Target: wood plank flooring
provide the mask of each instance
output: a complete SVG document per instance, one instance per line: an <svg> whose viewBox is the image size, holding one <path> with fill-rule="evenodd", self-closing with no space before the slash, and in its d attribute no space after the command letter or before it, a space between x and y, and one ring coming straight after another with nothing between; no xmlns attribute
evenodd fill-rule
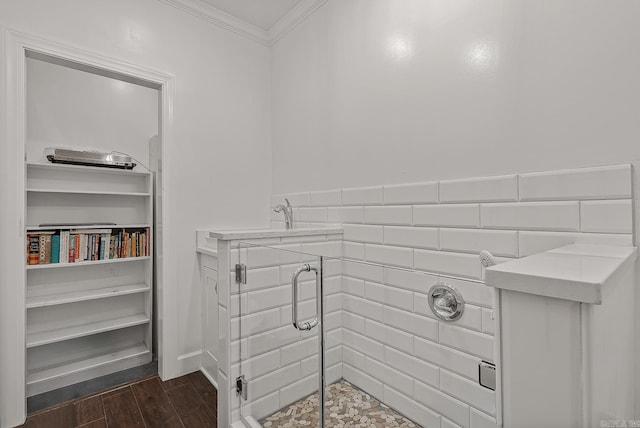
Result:
<svg viewBox="0 0 640 428"><path fill-rule="evenodd" d="M33 413L28 416L23 428L153 428L157 427L168 428L217 428L217 391L201 372L196 372L164 382L156 375L119 386L89 397L85 397Z"/></svg>

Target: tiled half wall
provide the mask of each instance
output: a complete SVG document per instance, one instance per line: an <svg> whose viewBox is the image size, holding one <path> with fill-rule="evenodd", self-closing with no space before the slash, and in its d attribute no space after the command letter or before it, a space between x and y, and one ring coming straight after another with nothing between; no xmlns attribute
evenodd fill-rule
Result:
<svg viewBox="0 0 640 428"><path fill-rule="evenodd" d="M343 377L424 426L481 428L495 426L496 394L477 384L477 365L481 359L493 361L493 292L482 284L482 271L478 256L480 250L490 250L500 262L576 242L632 245L632 174L630 165L612 166L482 178L359 188L350 188L272 196L271 206L282 203L285 197L292 203L298 227L320 223L336 223L345 225L341 253L346 258L390 265L386 268L343 262L340 267L340 288L331 286L333 311L328 320L335 332L328 358L334 363L340 360ZM462 279L445 279L461 291L467 303L463 317L453 324L436 320L428 308L426 293L430 285L440 280L439 275L454 275ZM280 214L272 213L273 227L282 226ZM396 270L393 266L417 270L413 273ZM342 346L340 350L335 346L339 337ZM334 255L337 248L325 249ZM340 312L340 324L335 312Z"/></svg>
<svg viewBox="0 0 640 428"><path fill-rule="evenodd" d="M220 303L221 347L221 353L219 386L231 390L229 408L222 402L221 409L230 409L232 422L239 418L238 401L231 382L239 373L239 352L243 349L242 373L250 379L249 396L250 407L243 410L259 419L313 392L317 384L316 332L302 334L291 327L290 276L300 264L317 260L296 252L343 257L354 261L328 261L325 277L326 302L327 380L331 382L343 377L425 427L495 427L496 407L495 393L478 385L477 372L479 360L494 361L493 289L484 287L478 252L484 248L497 256L499 262L575 242L592 242L631 245L631 169L630 165L450 181L324 191L273 196L273 206L287 197L293 204L298 226L320 223L342 223L345 235L266 239L255 243L293 251L286 252L257 248L234 250L240 242L230 242L224 252L219 245L219 263L229 266L230 275L221 285ZM446 324L434 318L427 306L427 289L440 279L453 284L468 302L462 319ZM308 276L302 280L300 295L301 319L314 314L313 281ZM239 261L249 264L248 283L238 295L231 269ZM279 216L273 215L274 226L280 226ZM384 266L362 264L357 261L375 262Z"/></svg>
<svg viewBox="0 0 640 428"><path fill-rule="evenodd" d="M350 188L272 196L272 207L288 198L294 208L298 226L316 223L339 223L344 225L344 257L480 279L481 272L476 260L477 253L484 248L495 255L506 258L522 257L574 242L603 242L630 246L632 229L632 181L630 164L591 168L471 179L360 188ZM277 227L282 224L281 214L272 212L272 224Z"/></svg>

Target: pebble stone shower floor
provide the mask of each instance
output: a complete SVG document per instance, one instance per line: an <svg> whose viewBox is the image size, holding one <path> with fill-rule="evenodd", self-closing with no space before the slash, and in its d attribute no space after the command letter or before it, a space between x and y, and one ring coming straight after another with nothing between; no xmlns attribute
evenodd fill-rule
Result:
<svg viewBox="0 0 640 428"><path fill-rule="evenodd" d="M351 384L344 379L328 386L326 392L326 418L325 423L326 427L363 428L382 428L393 427L412 428L420 426L400 414ZM316 393L291 405L260 421L261 425L265 428L285 428L303 426L318 427L318 394Z"/></svg>

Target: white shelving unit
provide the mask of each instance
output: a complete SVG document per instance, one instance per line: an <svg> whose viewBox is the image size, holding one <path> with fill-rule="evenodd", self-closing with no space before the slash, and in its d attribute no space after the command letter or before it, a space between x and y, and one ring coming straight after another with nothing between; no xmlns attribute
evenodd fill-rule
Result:
<svg viewBox="0 0 640 428"><path fill-rule="evenodd" d="M27 356L27 397L150 362L152 358L152 300L153 261L151 256L145 256L67 263L28 265L25 258L27 330L26 338ZM55 230L90 229L137 229L148 228L153 237L153 186L151 174L137 171L70 165L28 163L26 167L26 232L31 233Z"/></svg>
<svg viewBox="0 0 640 428"><path fill-rule="evenodd" d="M125 262L130 262L132 258L121 258L119 259L100 260L90 261L86 261L70 263L60 263L40 265L27 265L26 269L29 270L50 269L70 267L75 267L87 265L106 264L121 263ZM152 258L149 256L142 257L135 257L136 260L146 260ZM122 229L119 226L118 229ZM53 228L49 228L50 231Z"/></svg>
<svg viewBox="0 0 640 428"><path fill-rule="evenodd" d="M61 189L50 189L30 188L26 188L27 192L36 193L51 193L74 194L82 194L105 195L110 195L133 196L151 196L150 193L124 192L97 191L83 190Z"/></svg>
<svg viewBox="0 0 640 428"><path fill-rule="evenodd" d="M41 307L92 300L124 295L149 292L150 288L149 284L142 283L140 284L128 284L117 286L113 286L91 290L68 290L63 287L58 288L54 287L46 289L40 289L28 290L31 292L27 296L27 301L26 305L27 309Z"/></svg>

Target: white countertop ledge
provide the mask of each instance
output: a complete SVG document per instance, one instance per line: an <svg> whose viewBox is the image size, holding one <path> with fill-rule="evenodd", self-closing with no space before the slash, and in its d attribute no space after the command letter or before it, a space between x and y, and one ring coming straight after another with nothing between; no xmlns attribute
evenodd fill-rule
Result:
<svg viewBox="0 0 640 428"><path fill-rule="evenodd" d="M638 256L637 247L581 244L574 244L486 268L485 284L496 288L586 303L602 304L602 288L631 268Z"/></svg>
<svg viewBox="0 0 640 428"><path fill-rule="evenodd" d="M343 234L343 228L339 226L328 225L324 227L304 228L296 228L288 230L282 229L255 229L233 230L216 230L208 232L208 237L213 239L228 240L254 239L280 237L314 236L318 235Z"/></svg>

